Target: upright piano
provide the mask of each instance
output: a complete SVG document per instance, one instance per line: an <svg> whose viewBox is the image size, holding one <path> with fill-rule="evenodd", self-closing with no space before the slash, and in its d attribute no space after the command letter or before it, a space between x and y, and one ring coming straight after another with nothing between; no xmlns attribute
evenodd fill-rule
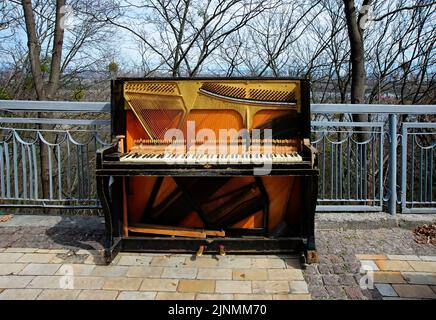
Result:
<svg viewBox="0 0 436 320"><path fill-rule="evenodd" d="M228 253L278 253L300 252L307 262L311 263L317 260L314 231L314 221L318 184L317 154L311 143L309 84L308 79L282 78L120 78L111 82L111 130L113 144L97 152L96 175L98 192L104 214L106 230L105 256L108 263L121 251L168 252L218 253L222 255Z"/></svg>

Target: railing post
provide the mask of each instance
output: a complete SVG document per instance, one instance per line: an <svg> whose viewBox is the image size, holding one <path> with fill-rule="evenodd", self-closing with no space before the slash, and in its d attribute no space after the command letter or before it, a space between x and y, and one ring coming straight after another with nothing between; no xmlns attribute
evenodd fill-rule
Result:
<svg viewBox="0 0 436 320"><path fill-rule="evenodd" d="M388 210L391 215L396 215L397 193L396 187L397 183L397 153L396 155L397 147L397 114L389 114L389 133L390 137L389 156L389 166L388 187L390 196L389 197L389 203Z"/></svg>

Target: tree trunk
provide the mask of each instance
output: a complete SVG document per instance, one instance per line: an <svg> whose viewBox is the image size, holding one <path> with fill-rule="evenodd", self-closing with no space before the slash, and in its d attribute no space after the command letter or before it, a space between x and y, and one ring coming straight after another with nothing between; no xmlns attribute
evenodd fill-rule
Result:
<svg viewBox="0 0 436 320"><path fill-rule="evenodd" d="M61 26L61 19L63 15L61 12L62 7L65 6L65 0L56 0L56 12L53 45L51 61L50 75L47 90L47 99L52 100L56 91L57 90L60 76L61 61L64 32L63 26Z"/></svg>
<svg viewBox="0 0 436 320"><path fill-rule="evenodd" d="M365 70L364 44L363 37L363 30L360 24L361 20L366 15L362 10L358 15L355 5L354 0L344 0L344 9L347 26L350 45L350 56L352 73L351 82L351 103L356 104L365 103L365 81L366 77ZM368 122L368 114L353 114L353 120L357 122ZM361 141L366 140L368 134L359 134L359 140ZM371 5L372 0L364 0L362 6L367 6ZM361 128L366 132L368 128Z"/></svg>
<svg viewBox="0 0 436 320"><path fill-rule="evenodd" d="M43 78L41 70L40 55L40 44L37 38L36 32L35 21L32 6L31 0L22 0L27 36L28 40L29 58L33 80L34 85L38 101L39 100L45 100L46 96L43 83Z"/></svg>
<svg viewBox="0 0 436 320"><path fill-rule="evenodd" d="M351 76L351 104L360 104L365 102L365 81L366 77L365 70L365 56L363 36L364 27L362 19L366 19L366 8L371 5L372 0L364 0L362 4L362 8L358 14L353 0L344 0L344 9L346 20L350 45L350 56L352 73ZM361 144L359 153L356 144L356 154L355 161L358 161L360 168L366 168L367 158L366 152L362 152L366 149L366 144ZM369 140L370 136L370 130L366 127L361 127L361 131L357 136L357 141L362 142ZM353 114L353 121L358 122L368 122L368 114ZM360 180L364 180L368 178L368 173L366 173L366 177L360 177ZM363 198L367 198L367 195L361 190Z"/></svg>
<svg viewBox="0 0 436 320"><path fill-rule="evenodd" d="M31 66L31 71L36 94L38 100L52 100L57 90L60 77L61 60L64 32L61 23L62 16L61 9L65 4L65 0L56 0L56 10L55 23L51 61L51 65L49 79L47 86L44 86L44 81L41 69L40 44L37 38L35 18L33 12L32 4L31 0L22 0L22 4L25 18L26 31L28 39L29 59ZM48 154L52 150L40 140L40 156L39 154L41 173L40 171L41 183L41 188L43 199L50 199L49 187L50 183L49 171ZM39 130L53 129L50 125L38 125ZM45 113L38 113L38 117L45 117Z"/></svg>

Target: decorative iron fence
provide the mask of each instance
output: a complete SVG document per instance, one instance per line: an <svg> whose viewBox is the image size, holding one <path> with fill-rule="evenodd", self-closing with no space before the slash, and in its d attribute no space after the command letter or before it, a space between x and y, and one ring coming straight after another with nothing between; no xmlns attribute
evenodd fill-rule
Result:
<svg viewBox="0 0 436 320"><path fill-rule="evenodd" d="M317 211L381 211L383 203L383 165L383 153L384 131L383 122L355 123L348 123L333 121L312 121L312 128L315 138L312 142L319 152L318 161L318 166L320 170L318 204ZM365 140L359 141L359 135L365 134Z"/></svg>
<svg viewBox="0 0 436 320"><path fill-rule="evenodd" d="M382 211L385 205L390 213L395 214L398 206L402 213L436 213L435 162L436 138L435 105L420 106L312 104L312 143L319 150L318 165L320 169L318 211L343 211L347 212ZM109 117L110 103L68 102L11 101L0 100L0 111L16 117L0 117L0 207L99 208L99 202L96 194L94 176L95 150L110 143ZM363 123L352 122L349 114L370 113L373 121ZM415 115L412 122L403 122L398 131L398 115ZM28 113L50 113L50 118L28 117ZM420 116L433 117L427 122L414 121ZM96 119L96 114L102 114L106 119ZM15 116L20 112L25 114L20 117Z"/></svg>
<svg viewBox="0 0 436 320"><path fill-rule="evenodd" d="M435 178L436 174L434 171L436 167L436 123L406 123L402 125L401 142L402 149L401 156L401 181L402 185L401 190L401 211L405 213L413 212L414 213L436 213L436 193Z"/></svg>
<svg viewBox="0 0 436 320"><path fill-rule="evenodd" d="M96 208L100 206L97 199L94 181L95 153L98 148L107 145L100 137L97 129L79 130L42 130L9 128L1 127L0 156L0 189L1 195L0 206L31 206L77 208ZM40 165L44 161L46 165Z"/></svg>

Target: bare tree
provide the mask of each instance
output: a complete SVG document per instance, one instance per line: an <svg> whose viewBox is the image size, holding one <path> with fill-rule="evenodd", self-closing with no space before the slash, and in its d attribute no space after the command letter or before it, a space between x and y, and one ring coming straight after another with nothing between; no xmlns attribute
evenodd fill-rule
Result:
<svg viewBox="0 0 436 320"><path fill-rule="evenodd" d="M205 61L218 49L231 34L246 26L249 21L275 5L277 0L270 1L262 0L230 0L216 1L180 0L176 1L164 0L144 0L139 4L129 4L137 10L142 10L141 16L132 18L127 22L122 19L110 19L106 17L101 17L102 20L107 20L120 28L128 31L143 43L152 54L149 59L156 60L155 65L162 66L161 72L167 71L173 76L187 75L194 76L200 73Z"/></svg>
<svg viewBox="0 0 436 320"><path fill-rule="evenodd" d="M344 0L344 12L348 31L350 46L351 76L351 103L355 104L364 103L365 99L365 53L364 48L363 33L365 25L364 19L367 19L368 9L372 2L372 0L364 0L360 11L358 14L354 0ZM352 118L356 121L363 122L368 121L368 114L355 114Z"/></svg>
<svg viewBox="0 0 436 320"><path fill-rule="evenodd" d="M368 100L371 104L376 98L380 101L387 102L395 100L396 103L431 103L431 90L435 84L433 79L434 73L430 71L432 63L435 59L435 52L434 48L436 33L436 28L432 22L436 15L434 7L420 5L418 1L414 7L404 3L393 1L387 1L374 10L381 17L373 19L373 25L366 40L370 45L367 49L367 69L369 73L369 81L368 85L371 89Z"/></svg>

